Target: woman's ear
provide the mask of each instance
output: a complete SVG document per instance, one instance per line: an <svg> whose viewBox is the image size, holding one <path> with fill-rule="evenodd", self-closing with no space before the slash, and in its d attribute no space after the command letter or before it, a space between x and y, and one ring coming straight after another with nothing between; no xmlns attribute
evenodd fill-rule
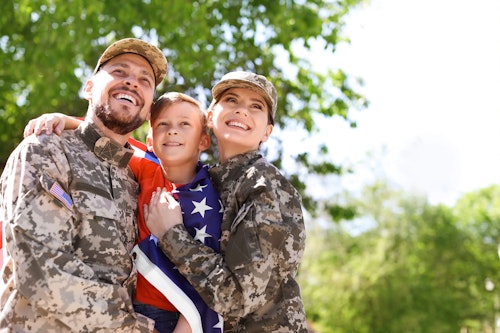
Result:
<svg viewBox="0 0 500 333"><path fill-rule="evenodd" d="M273 125L269 124L267 124L264 135L263 136L261 140L261 144L262 142L266 142L269 138L271 134L273 129Z"/></svg>
<svg viewBox="0 0 500 333"><path fill-rule="evenodd" d="M207 110L207 115L206 113L207 119L207 127L209 128L213 128L213 111L214 110L211 109Z"/></svg>

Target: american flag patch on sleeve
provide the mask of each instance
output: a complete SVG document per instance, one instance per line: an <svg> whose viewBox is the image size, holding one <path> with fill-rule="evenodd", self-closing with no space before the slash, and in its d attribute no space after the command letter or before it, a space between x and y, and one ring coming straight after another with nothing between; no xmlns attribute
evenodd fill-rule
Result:
<svg viewBox="0 0 500 333"><path fill-rule="evenodd" d="M53 195L60 201L68 208L71 209L73 205L73 202L70 196L63 189L56 181L52 186L49 192Z"/></svg>

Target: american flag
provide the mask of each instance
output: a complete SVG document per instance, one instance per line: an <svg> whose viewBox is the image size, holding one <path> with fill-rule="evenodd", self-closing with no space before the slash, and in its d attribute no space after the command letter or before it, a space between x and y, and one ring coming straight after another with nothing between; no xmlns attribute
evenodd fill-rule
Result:
<svg viewBox="0 0 500 333"><path fill-rule="evenodd" d="M50 190L50 193L66 206L67 208L71 209L73 205L72 199L71 198L57 182L55 182L52 186Z"/></svg>

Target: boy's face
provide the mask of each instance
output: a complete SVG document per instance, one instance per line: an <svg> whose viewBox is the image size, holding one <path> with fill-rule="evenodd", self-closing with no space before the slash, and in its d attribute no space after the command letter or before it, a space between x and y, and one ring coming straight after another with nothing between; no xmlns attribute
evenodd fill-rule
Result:
<svg viewBox="0 0 500 333"><path fill-rule="evenodd" d="M200 152L209 148L210 140L208 134L203 133L202 124L202 115L197 107L187 102L180 102L169 106L162 110L152 125L152 143L148 140L148 144L152 145L153 150L156 155L164 165L169 167L185 165L190 168L198 162Z"/></svg>
<svg viewBox="0 0 500 333"><path fill-rule="evenodd" d="M268 121L269 110L264 98L256 92L245 88L232 88L223 93L218 102L208 114L208 126L212 128L216 137L221 155L221 159L226 159L245 152L258 149L261 142L266 142L272 132L273 126Z"/></svg>

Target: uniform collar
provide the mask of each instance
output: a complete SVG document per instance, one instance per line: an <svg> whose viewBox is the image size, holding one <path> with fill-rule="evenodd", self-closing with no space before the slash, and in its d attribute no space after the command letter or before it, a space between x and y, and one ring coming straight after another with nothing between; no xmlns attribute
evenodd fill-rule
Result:
<svg viewBox="0 0 500 333"><path fill-rule="evenodd" d="M96 125L88 122L83 122L76 130L76 132L82 139L89 149L94 152L94 154L103 160L121 168L125 168L128 164L134 152L129 143L123 146L110 138L102 136L99 132Z"/></svg>
<svg viewBox="0 0 500 333"><path fill-rule="evenodd" d="M262 158L262 154L258 150L254 150L246 153L235 156L211 168L209 171L213 182L219 191L225 185L232 186L231 182L242 177L248 165L252 165L256 161L261 158Z"/></svg>

